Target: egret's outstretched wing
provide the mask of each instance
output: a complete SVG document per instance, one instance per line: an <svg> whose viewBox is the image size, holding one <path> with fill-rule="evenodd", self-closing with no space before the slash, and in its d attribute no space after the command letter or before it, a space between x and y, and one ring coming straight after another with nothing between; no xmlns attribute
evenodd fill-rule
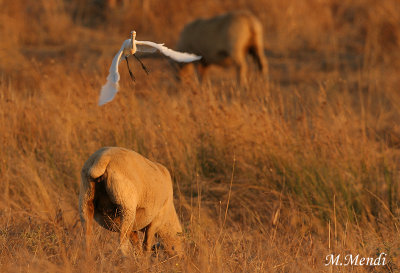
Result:
<svg viewBox="0 0 400 273"><path fill-rule="evenodd" d="M155 53L157 50L157 48L143 44L136 44L137 51L140 52Z"/></svg>
<svg viewBox="0 0 400 273"><path fill-rule="evenodd" d="M100 91L99 103L98 101L99 106L103 105L108 102L110 102L118 91L118 84L120 77L118 70L118 66L123 52L123 48L121 48L121 50L117 53L113 59L111 66L109 70L109 75L108 75L106 84L102 86L101 93Z"/></svg>
<svg viewBox="0 0 400 273"><path fill-rule="evenodd" d="M201 56L198 56L194 54L186 53L175 51L166 47L162 44L158 44L153 42L147 41L136 41L137 49L140 53L140 47L143 46L147 46L155 48L161 52L163 54L171 58L176 61L181 62L190 62L198 60L202 58Z"/></svg>

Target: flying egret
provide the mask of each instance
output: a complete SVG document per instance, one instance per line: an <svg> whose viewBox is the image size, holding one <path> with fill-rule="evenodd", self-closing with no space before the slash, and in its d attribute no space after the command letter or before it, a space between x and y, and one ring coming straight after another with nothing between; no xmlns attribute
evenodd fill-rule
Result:
<svg viewBox="0 0 400 273"><path fill-rule="evenodd" d="M137 52L144 52L153 53L157 51L157 50L176 61L181 62L190 62L198 60L203 57L192 54L175 51L164 46L163 45L148 41L139 41L135 40L136 35L136 31L131 31L130 38L124 41L121 48L118 52L113 59L109 72L106 84L102 86L102 87L99 99L99 104L100 106L112 100L118 91L118 84L120 77L118 70L118 66L122 60L121 57L124 56L128 67L129 73L133 81L135 81L135 78L130 70L128 60L128 56L132 55L140 62L143 69L148 73L147 69L141 61L135 54Z"/></svg>

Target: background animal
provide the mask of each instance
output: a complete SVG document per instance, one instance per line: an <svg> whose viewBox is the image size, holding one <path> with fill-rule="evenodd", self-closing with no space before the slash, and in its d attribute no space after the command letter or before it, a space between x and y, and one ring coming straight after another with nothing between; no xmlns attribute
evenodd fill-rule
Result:
<svg viewBox="0 0 400 273"><path fill-rule="evenodd" d="M233 65L236 69L237 77L238 82L242 83L246 81L247 68L246 57L248 53L254 58L260 71L266 74L268 73L268 66L266 58L264 54L263 31L262 25L258 19L251 13L247 11L234 11L207 19L198 19L186 25L182 31L177 46L177 50L196 54L203 57L198 63L197 69L200 80L202 80L207 69L211 65L217 65L225 67Z"/></svg>
<svg viewBox="0 0 400 273"><path fill-rule="evenodd" d="M99 225L107 229L120 232L120 246L124 255L128 254L130 245L129 238L134 242L138 242L136 231L145 231L144 246L146 251L151 250L156 232L161 237L168 252L173 254L182 252L181 242L178 233L183 232L173 204L173 193L171 177L167 169L160 164L152 162L139 154L133 151L117 147L106 147L98 150L85 162L81 172L81 180L79 200L79 207L81 220L86 236L86 246L88 251L90 246L93 217Z"/></svg>

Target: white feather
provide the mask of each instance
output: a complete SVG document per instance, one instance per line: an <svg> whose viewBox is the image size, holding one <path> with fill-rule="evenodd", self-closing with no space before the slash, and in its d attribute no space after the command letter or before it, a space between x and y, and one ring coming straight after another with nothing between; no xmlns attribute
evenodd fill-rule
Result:
<svg viewBox="0 0 400 273"><path fill-rule="evenodd" d="M109 70L109 75L108 75L106 84L102 86L99 99L99 106L111 101L114 97L115 95L118 91L118 84L120 77L118 70L118 66L120 62L123 51L123 46L118 53L117 53L113 59L111 66Z"/></svg>
<svg viewBox="0 0 400 273"><path fill-rule="evenodd" d="M153 42L147 41L136 41L134 42L138 45L144 45L152 47L158 50L163 54L171 58L176 61L181 62L190 62L198 60L202 58L201 56L198 56L194 54L186 53L175 51L166 47L162 44L158 44ZM140 47L139 48L138 46L137 51L141 52Z"/></svg>

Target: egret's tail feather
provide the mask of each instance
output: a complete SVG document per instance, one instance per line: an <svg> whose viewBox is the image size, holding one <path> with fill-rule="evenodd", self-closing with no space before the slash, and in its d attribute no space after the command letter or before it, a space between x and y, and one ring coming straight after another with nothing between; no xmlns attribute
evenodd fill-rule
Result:
<svg viewBox="0 0 400 273"><path fill-rule="evenodd" d="M99 99L98 105L100 106L105 104L111 101L114 97L118 90L118 83L110 82L112 81L106 81L108 82L104 85L102 87Z"/></svg>

